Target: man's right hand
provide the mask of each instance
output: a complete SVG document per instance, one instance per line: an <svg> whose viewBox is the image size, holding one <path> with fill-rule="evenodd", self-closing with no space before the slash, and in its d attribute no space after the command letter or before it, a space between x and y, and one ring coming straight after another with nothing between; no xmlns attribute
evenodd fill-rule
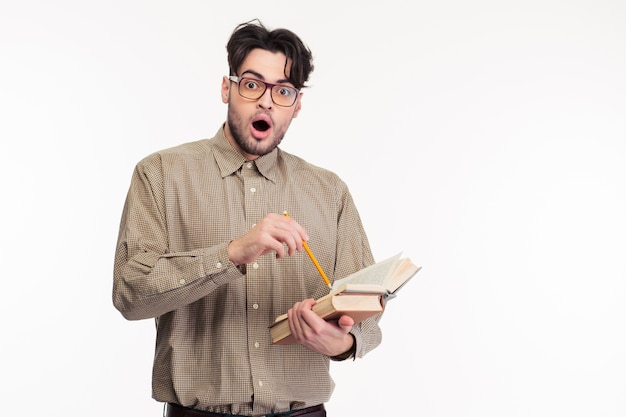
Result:
<svg viewBox="0 0 626 417"><path fill-rule="evenodd" d="M257 223L244 235L230 242L228 249L229 259L237 266L255 261L259 257L268 253L275 252L277 258L281 258L287 255L292 255L303 250L302 242L309 239L306 230L290 217L273 213L270 213Z"/></svg>

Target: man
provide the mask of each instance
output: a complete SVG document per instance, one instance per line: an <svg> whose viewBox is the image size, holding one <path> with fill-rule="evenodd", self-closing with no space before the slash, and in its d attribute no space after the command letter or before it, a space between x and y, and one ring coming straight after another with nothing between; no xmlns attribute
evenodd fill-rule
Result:
<svg viewBox="0 0 626 417"><path fill-rule="evenodd" d="M336 175L277 148L292 121L301 112L302 91L313 69L311 52L294 33L286 29L268 30L258 21L237 26L227 45L230 74L222 79L221 96L228 109L227 121L212 139L196 141L150 155L136 165L123 213L115 258L113 296L114 305L128 320L156 318L157 334L153 373L153 398L166 404L167 416L249 416L272 415L322 417L334 385L328 371L329 361L361 357L381 343L377 317L355 325L347 315L334 322L326 322L311 311L314 300L328 293L328 288L302 247L306 240L330 280L344 277L375 262L356 208L345 184ZM268 326L287 310L291 330L298 344L272 346Z"/></svg>

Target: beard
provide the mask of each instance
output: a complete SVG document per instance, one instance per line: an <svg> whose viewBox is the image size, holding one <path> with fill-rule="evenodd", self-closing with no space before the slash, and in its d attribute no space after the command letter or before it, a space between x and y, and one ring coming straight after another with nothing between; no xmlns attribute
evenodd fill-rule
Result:
<svg viewBox="0 0 626 417"><path fill-rule="evenodd" d="M229 104L227 122L232 136L239 148L248 155L262 156L271 152L282 142L288 126L284 127L273 125L272 129L274 130L273 134L267 138L261 141L254 138L249 132L248 123L244 122L239 114Z"/></svg>

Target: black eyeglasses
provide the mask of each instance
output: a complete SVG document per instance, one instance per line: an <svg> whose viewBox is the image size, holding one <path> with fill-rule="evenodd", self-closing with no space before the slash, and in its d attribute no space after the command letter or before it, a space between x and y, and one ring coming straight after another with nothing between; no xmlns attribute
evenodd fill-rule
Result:
<svg viewBox="0 0 626 417"><path fill-rule="evenodd" d="M293 87L268 83L257 79L244 77L232 76L228 76L229 80L235 83L237 83L240 96L252 100L256 100L263 96L268 87L270 87L270 93L272 101L277 105L283 107L289 107L294 104L299 93L299 90Z"/></svg>

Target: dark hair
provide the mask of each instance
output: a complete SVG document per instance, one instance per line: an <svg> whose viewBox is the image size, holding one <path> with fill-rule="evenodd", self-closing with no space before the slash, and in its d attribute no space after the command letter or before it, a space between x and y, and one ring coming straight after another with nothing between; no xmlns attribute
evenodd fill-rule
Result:
<svg viewBox="0 0 626 417"><path fill-rule="evenodd" d="M285 75L288 71L287 64L291 63L288 79L298 89L303 88L313 70L312 53L296 34L286 29L280 29L268 30L258 19L237 25L226 45L230 75L235 75L250 51L258 48L272 52L281 52L288 58L285 69Z"/></svg>

